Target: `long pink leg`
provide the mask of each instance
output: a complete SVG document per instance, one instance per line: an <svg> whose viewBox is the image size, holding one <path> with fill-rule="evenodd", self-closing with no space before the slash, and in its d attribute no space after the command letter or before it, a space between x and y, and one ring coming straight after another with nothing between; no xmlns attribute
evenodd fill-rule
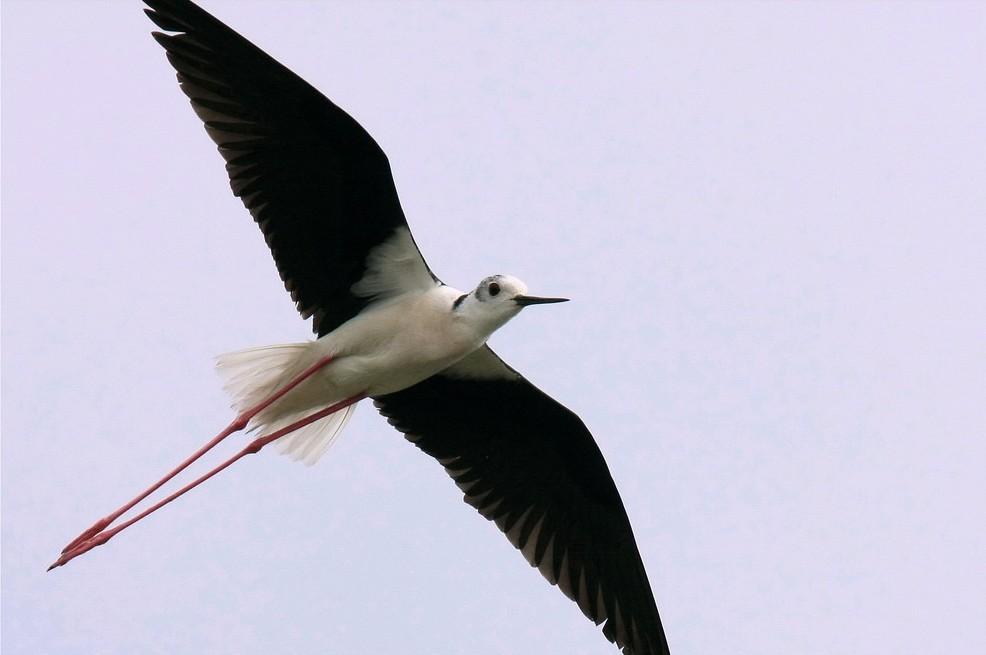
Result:
<svg viewBox="0 0 986 655"><path fill-rule="evenodd" d="M283 387L262 402L240 414L224 430L159 480L121 507L95 523L65 546L61 552L65 553L75 548L83 542L89 540L107 527L117 519L178 474L230 435L245 428L251 419L316 372L333 361L333 357L324 357L291 380Z"/></svg>
<svg viewBox="0 0 986 655"><path fill-rule="evenodd" d="M65 552L49 567L48 571L65 564L88 551L107 542L118 533L156 511L212 477L245 456L259 452L263 447L279 438L366 398L366 394L359 394L312 414L268 435L256 439L239 452L218 466L132 518L111 529L102 531L79 543L73 548Z"/></svg>

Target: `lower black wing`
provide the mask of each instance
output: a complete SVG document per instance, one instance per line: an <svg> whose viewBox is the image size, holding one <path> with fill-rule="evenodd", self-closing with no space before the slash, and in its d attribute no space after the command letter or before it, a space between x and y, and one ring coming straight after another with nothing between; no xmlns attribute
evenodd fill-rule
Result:
<svg viewBox="0 0 986 655"><path fill-rule="evenodd" d="M630 655L667 655L669 649L658 612L624 507L603 457L591 435L580 418L528 382L484 347L455 366L403 391L374 398L378 410L416 446L440 462L465 495L465 501L495 523L543 576L576 602L585 615L598 624L606 622L602 632Z"/></svg>

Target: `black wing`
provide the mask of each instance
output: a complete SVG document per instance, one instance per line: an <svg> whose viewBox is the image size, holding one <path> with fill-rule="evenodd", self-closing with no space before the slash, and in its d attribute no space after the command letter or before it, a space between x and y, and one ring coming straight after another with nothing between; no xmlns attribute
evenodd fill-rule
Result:
<svg viewBox="0 0 986 655"><path fill-rule="evenodd" d="M189 0L143 0L152 8L144 11L156 25L176 35L152 34L165 49L183 90L224 158L234 194L242 199L263 232L285 286L305 319L312 315L314 331L321 336L355 315L377 297L417 288L425 289L437 282L415 246L401 208L386 154L356 121L295 74ZM375 259L379 269L375 271L370 263Z"/></svg>
<svg viewBox="0 0 986 655"><path fill-rule="evenodd" d="M374 399L379 411L416 446L439 461L464 493L466 502L492 521L542 574L578 604L585 615L598 624L607 621L602 632L630 655L668 655L668 646L659 615L622 501L595 440L578 416L536 388L484 347L459 364L410 388Z"/></svg>

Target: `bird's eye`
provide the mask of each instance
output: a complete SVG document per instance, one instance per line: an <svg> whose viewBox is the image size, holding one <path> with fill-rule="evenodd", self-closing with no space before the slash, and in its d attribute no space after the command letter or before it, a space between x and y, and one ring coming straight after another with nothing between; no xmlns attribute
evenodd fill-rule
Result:
<svg viewBox="0 0 986 655"><path fill-rule="evenodd" d="M494 296L498 295L501 289L499 283L493 282L489 284L488 289L490 296Z"/></svg>

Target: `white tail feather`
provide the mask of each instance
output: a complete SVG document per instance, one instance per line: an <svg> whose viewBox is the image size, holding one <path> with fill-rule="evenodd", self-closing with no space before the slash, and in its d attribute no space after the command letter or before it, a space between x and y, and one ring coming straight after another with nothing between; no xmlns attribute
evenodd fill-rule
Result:
<svg viewBox="0 0 986 655"><path fill-rule="evenodd" d="M289 456L296 461L301 461L310 466L316 463L335 441L351 417L357 405L353 404L291 433L276 441L280 453ZM270 426L266 431L271 432L303 418L308 414L300 414L287 417Z"/></svg>
<svg viewBox="0 0 986 655"><path fill-rule="evenodd" d="M216 359L216 368L223 381L224 390L231 395L233 408L239 412L248 410L268 398L312 363L306 356L314 342L305 342L258 347L220 355ZM294 431L276 441L280 452L309 465L314 464L334 442L354 411L355 405L350 406ZM321 397L313 404L297 393L306 383L302 382L300 386L259 414L250 421L249 430L270 434L342 399L341 398ZM297 400L304 401L298 406Z"/></svg>
<svg viewBox="0 0 986 655"><path fill-rule="evenodd" d="M223 387L233 400L233 408L241 412L257 405L276 391L278 387L290 381L289 373L296 368L305 351L311 346L309 342L258 347L227 353L216 357L216 369L223 381Z"/></svg>

